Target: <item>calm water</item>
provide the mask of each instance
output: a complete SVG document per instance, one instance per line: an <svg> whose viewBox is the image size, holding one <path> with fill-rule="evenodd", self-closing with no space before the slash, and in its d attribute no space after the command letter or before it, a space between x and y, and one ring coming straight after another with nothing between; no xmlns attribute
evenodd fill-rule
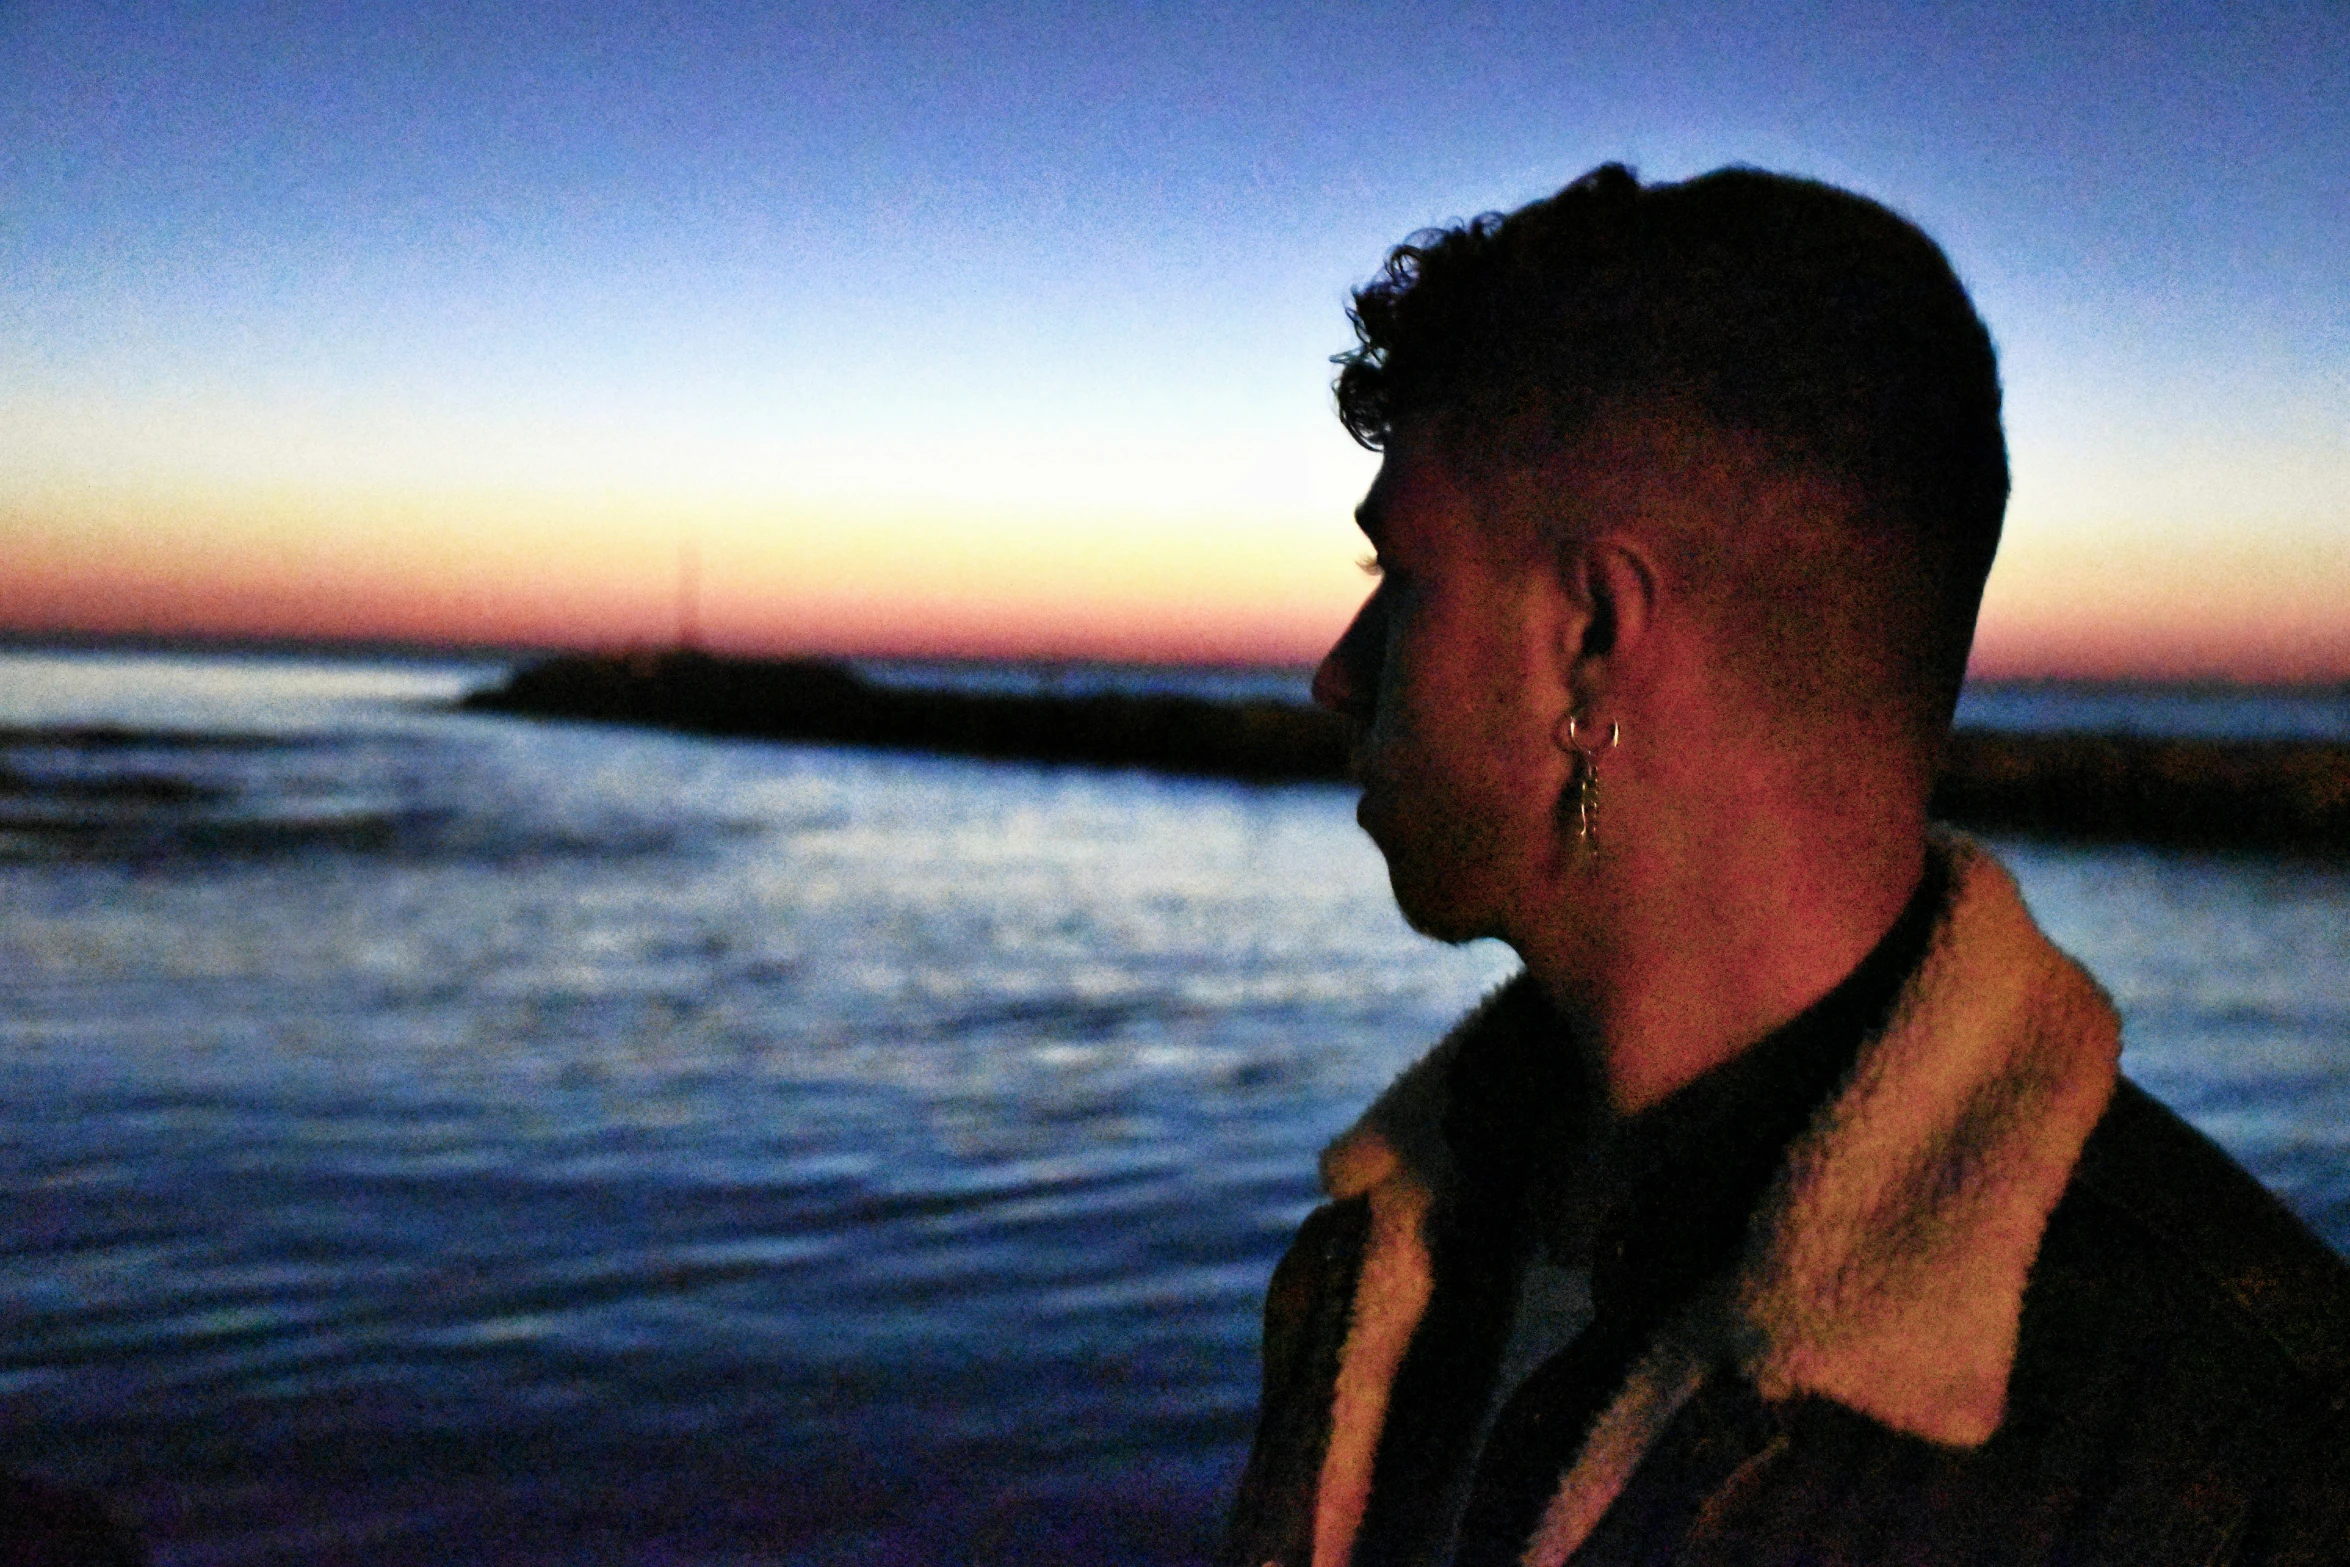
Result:
<svg viewBox="0 0 2350 1567"><path fill-rule="evenodd" d="M2218 685L2178 686L2074 682L2007 682L1969 686L1956 714L1959 724L2014 731L2074 730L2213 738L2350 740L2350 686L2267 689ZM871 661L858 666L868 677L891 684L1000 693L1188 693L1226 700L1265 698L1306 702L1312 670L1303 667L1187 669L1075 662L963 663L936 661Z"/></svg>
<svg viewBox="0 0 2350 1567"><path fill-rule="evenodd" d="M162 1563L903 1563L1194 1561L1241 1457L1254 1398L1257 1297L1288 1230L1311 1202L1313 1151L1512 962L1499 948L1440 949L1403 929L1341 788L1263 788L530 724L433 712L479 668L6 655L0 675L0 1464L100 1486L143 1523ZM2130 1021L2130 1070L2227 1142L2340 1246L2350 1229L2350 873L2315 866L2008 845L2042 920L2112 986Z"/></svg>

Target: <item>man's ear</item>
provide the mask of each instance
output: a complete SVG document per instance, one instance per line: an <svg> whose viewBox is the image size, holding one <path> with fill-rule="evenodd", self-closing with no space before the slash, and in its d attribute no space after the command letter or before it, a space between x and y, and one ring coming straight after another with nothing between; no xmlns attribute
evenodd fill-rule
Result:
<svg viewBox="0 0 2350 1567"><path fill-rule="evenodd" d="M1636 658L1655 621L1658 604L1658 574L1639 542L1612 535L1575 548L1564 572L1567 594L1576 611L1567 622L1568 645L1562 649L1571 689L1579 693L1595 693L1620 680L1625 665Z"/></svg>

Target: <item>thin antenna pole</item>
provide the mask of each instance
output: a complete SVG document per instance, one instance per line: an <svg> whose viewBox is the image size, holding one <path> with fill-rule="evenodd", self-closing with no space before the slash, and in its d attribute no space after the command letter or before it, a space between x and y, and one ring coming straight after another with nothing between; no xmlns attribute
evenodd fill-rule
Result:
<svg viewBox="0 0 2350 1567"><path fill-rule="evenodd" d="M677 640L680 651L696 651L701 642L701 565L698 539L690 528L679 540L677 603Z"/></svg>

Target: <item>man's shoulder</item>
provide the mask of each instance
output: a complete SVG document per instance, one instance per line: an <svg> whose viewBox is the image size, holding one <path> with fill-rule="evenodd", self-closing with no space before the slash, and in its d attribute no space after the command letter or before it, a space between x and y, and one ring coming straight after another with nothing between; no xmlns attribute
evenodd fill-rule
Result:
<svg viewBox="0 0 2350 1567"><path fill-rule="evenodd" d="M2341 1396L2350 1395L2350 1266L2230 1155L2160 1102L2124 1079L2087 1145L2046 1239L2041 1275L2127 1298L2107 1301L2113 1326L2191 1330L2205 1338L2206 1353L2225 1356L2255 1370Z"/></svg>
<svg viewBox="0 0 2350 1567"><path fill-rule="evenodd" d="M2272 1194L2207 1137L2125 1079L2086 1146L2048 1229L2026 1293L2005 1429L1993 1447L2068 1477L2061 1490L2097 1516L2098 1560L2335 1561L2350 1524L2350 1267Z"/></svg>

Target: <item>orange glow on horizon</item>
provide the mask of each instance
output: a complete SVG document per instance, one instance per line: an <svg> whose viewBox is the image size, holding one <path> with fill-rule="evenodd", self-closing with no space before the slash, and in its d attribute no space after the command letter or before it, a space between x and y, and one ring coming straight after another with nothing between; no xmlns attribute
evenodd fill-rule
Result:
<svg viewBox="0 0 2350 1567"><path fill-rule="evenodd" d="M700 558L699 641L719 651L880 656L1111 659L1150 663L1311 663L1345 624L1364 588L1347 545L1351 524L1299 529L1263 519L1023 519L817 516L788 507L701 506L681 517L628 500L584 507L499 497L420 501L251 494L169 506L170 528L150 520L167 509L150 496L78 496L37 516L0 506L11 566L0 580L0 626L24 633L173 635L553 647L665 646L679 638L679 546L690 537Z"/></svg>
<svg viewBox="0 0 2350 1567"><path fill-rule="evenodd" d="M2299 622L2271 626L2092 623L2073 625L1989 625L1978 632L1969 677L1979 680L2081 679L2085 680L2208 681L2254 685L2326 684L2350 680L2350 629L2337 620L2330 624Z"/></svg>
<svg viewBox="0 0 2350 1567"><path fill-rule="evenodd" d="M633 496L215 489L200 496L57 486L29 500L1 501L0 627L17 632L399 642L446 646L645 647L678 640L679 548L690 538L700 557L699 641L725 652L1298 665L1316 661L1358 606L1368 584L1352 567L1361 543L1345 515L1029 515L976 505L951 521L920 509ZM2219 546L2182 536L2125 539L2045 528L2014 530L1987 597L1972 667L1977 678L2216 678L2258 683L2350 679L2350 547L2243 533Z"/></svg>
<svg viewBox="0 0 2350 1567"><path fill-rule="evenodd" d="M2192 530L2098 520L2065 527L2012 526L1987 590L1970 667L1977 678L2203 679L2276 684L2339 681L2350 675L2350 543L2315 528L2237 521L2233 527Z"/></svg>

